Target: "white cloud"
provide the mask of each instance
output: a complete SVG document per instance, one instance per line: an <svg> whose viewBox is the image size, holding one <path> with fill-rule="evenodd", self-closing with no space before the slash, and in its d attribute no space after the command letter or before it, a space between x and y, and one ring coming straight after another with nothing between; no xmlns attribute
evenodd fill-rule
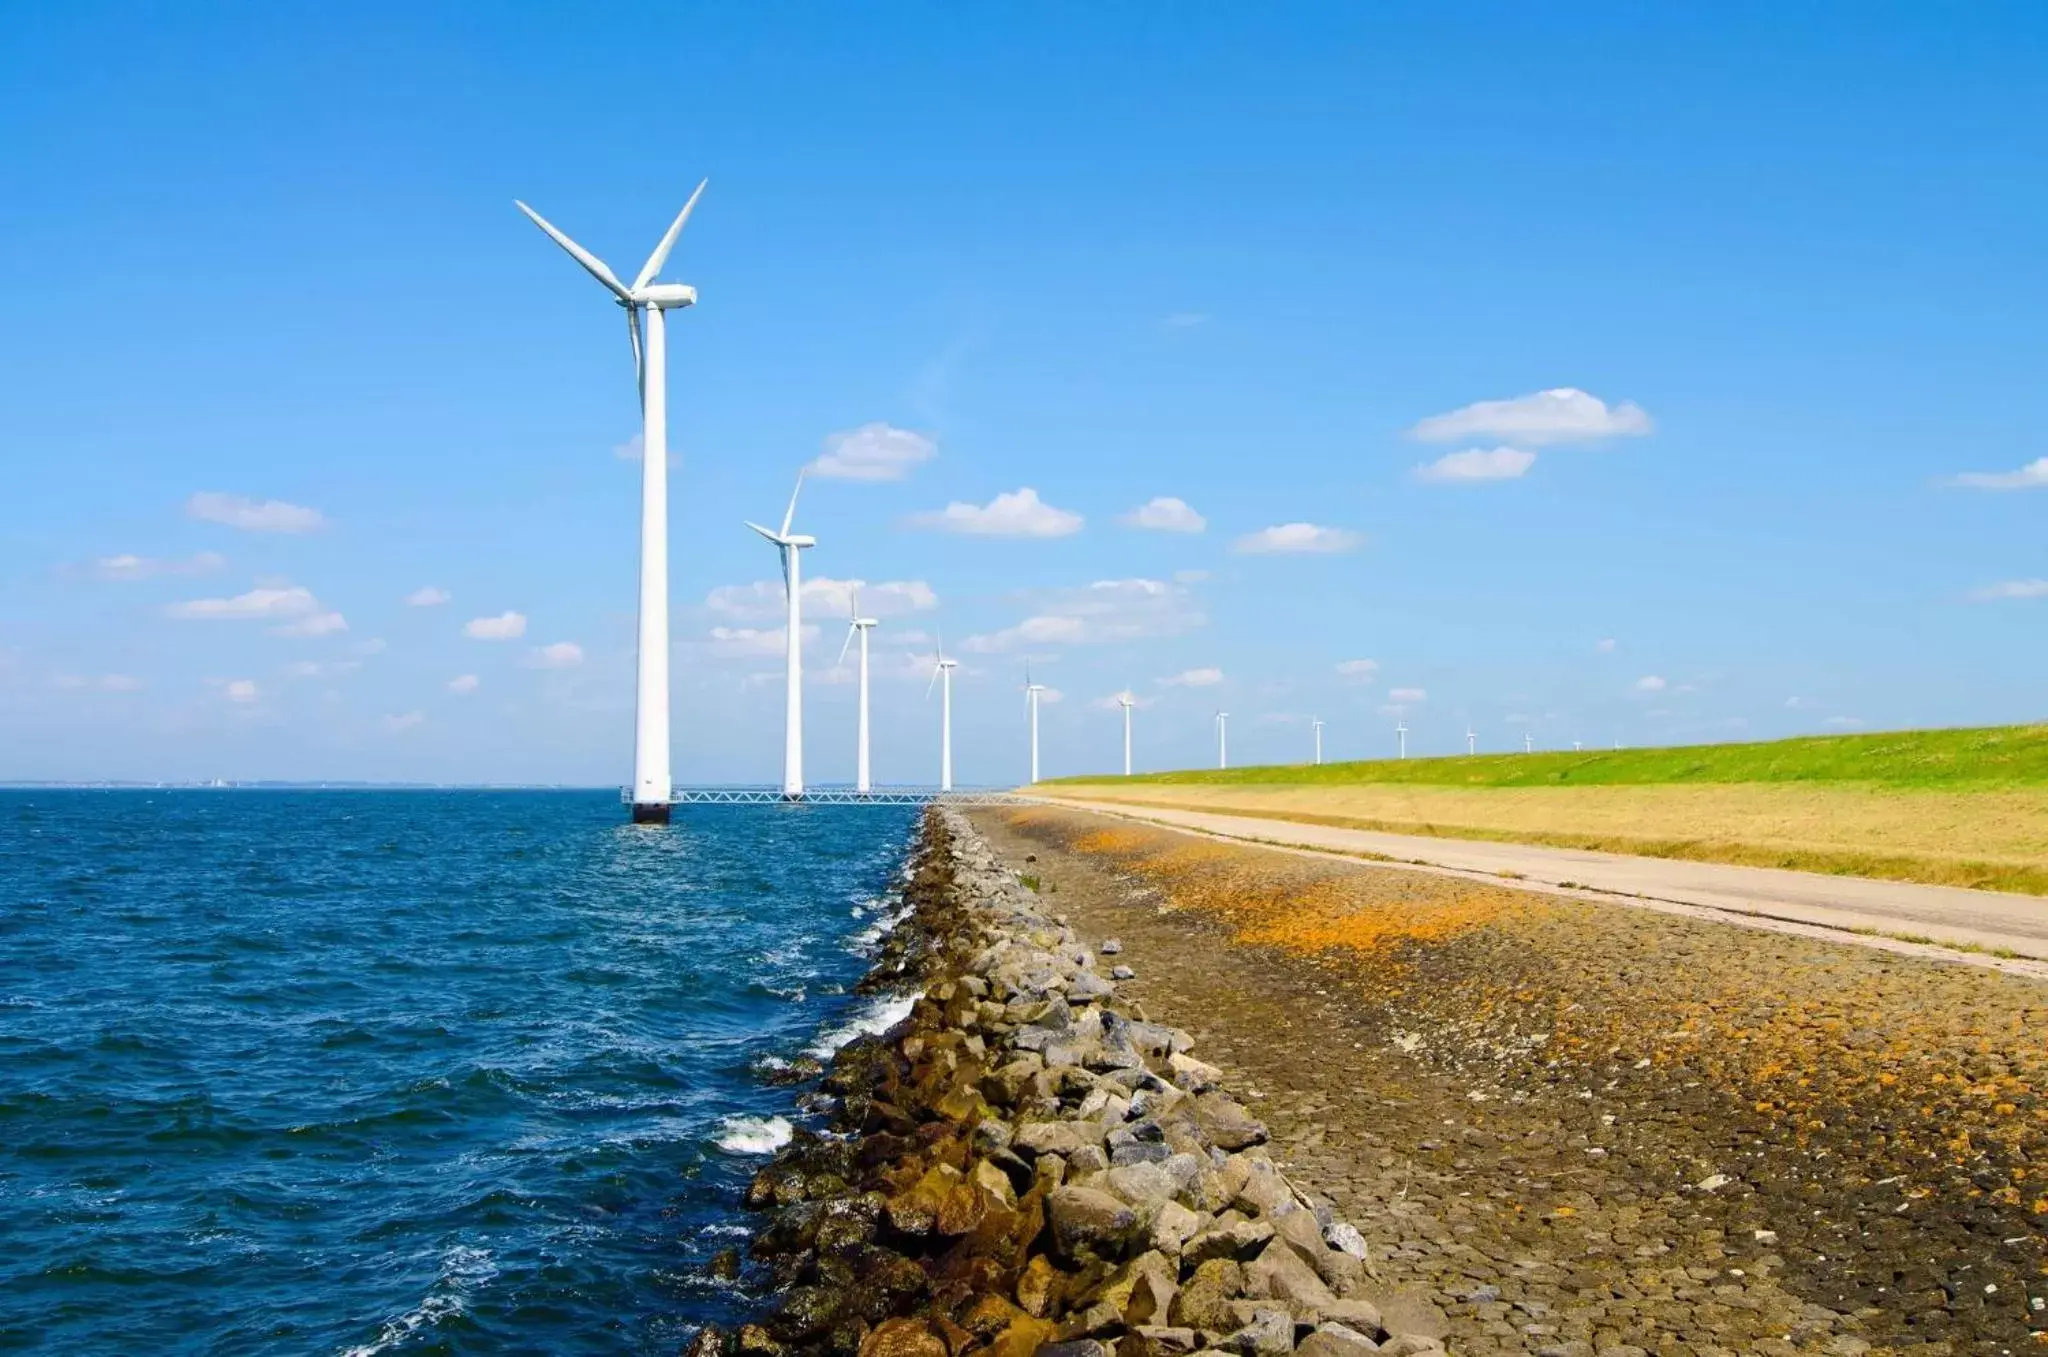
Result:
<svg viewBox="0 0 2048 1357"><path fill-rule="evenodd" d="M2021 600L2048 598L2048 579L2037 578L2006 581L1981 588L1973 592L1972 597L1978 601Z"/></svg>
<svg viewBox="0 0 2048 1357"><path fill-rule="evenodd" d="M578 643L567 641L560 641L533 649L527 660L528 667L548 669L560 669L576 667L584 662L584 652Z"/></svg>
<svg viewBox="0 0 2048 1357"><path fill-rule="evenodd" d="M123 554L99 558L94 564L94 572L99 578L109 580L138 580L164 576L180 576L210 573L225 566L227 558L215 552L199 552L188 558L152 558Z"/></svg>
<svg viewBox="0 0 2048 1357"><path fill-rule="evenodd" d="M824 440L822 454L807 467L811 473L820 477L865 481L891 481L904 479L913 468L937 455L936 443L923 435L882 422L871 422L853 430L833 433Z"/></svg>
<svg viewBox="0 0 2048 1357"><path fill-rule="evenodd" d="M320 512L314 509L274 500L257 501L246 497L214 492L199 492L191 496L186 505L187 515L193 519L219 523L248 531L293 534L309 532L325 527L325 521Z"/></svg>
<svg viewBox="0 0 2048 1357"><path fill-rule="evenodd" d="M1232 549L1241 554L1334 554L1352 551L1362 544L1363 538L1353 531L1301 522L1296 522L1266 528L1238 539Z"/></svg>
<svg viewBox="0 0 2048 1357"><path fill-rule="evenodd" d="M1123 703L1122 699L1128 698L1130 707L1142 708L1152 705L1151 699L1140 696L1129 690L1123 691L1092 699L1089 705L1092 709L1116 712L1122 710Z"/></svg>
<svg viewBox="0 0 2048 1357"><path fill-rule="evenodd" d="M307 615L285 625L272 628L274 634L287 636L310 637L324 636L347 630L347 624L343 615L336 611L323 611Z"/></svg>
<svg viewBox="0 0 2048 1357"><path fill-rule="evenodd" d="M325 677L337 677L360 668L360 661L331 661L325 662L306 660L300 660L283 665L281 672L288 677L309 679Z"/></svg>
<svg viewBox="0 0 2048 1357"><path fill-rule="evenodd" d="M1199 533L1205 530L1207 523L1205 518L1184 501L1176 497L1158 496L1119 517L1119 521L1126 526L1148 530L1184 533Z"/></svg>
<svg viewBox="0 0 2048 1357"><path fill-rule="evenodd" d="M1061 690L1047 686L1042 688L1038 695L1038 699L1041 706L1046 705L1056 704L1064 700L1064 695Z"/></svg>
<svg viewBox="0 0 2048 1357"><path fill-rule="evenodd" d="M1618 642L1613 638L1602 638L1595 643L1596 653L1609 654L1615 651Z"/></svg>
<svg viewBox="0 0 2048 1357"><path fill-rule="evenodd" d="M410 607L429 607L442 605L451 601L452 595L444 589L431 585L422 587L405 596L404 602Z"/></svg>
<svg viewBox="0 0 2048 1357"><path fill-rule="evenodd" d="M427 718L419 710L405 713L385 716L382 727L389 733L399 733L421 725Z"/></svg>
<svg viewBox="0 0 2048 1357"><path fill-rule="evenodd" d="M858 591L862 614L882 618L935 609L940 600L928 583L921 580L871 582L855 579L840 580L822 576L804 581L801 599L807 616L848 617L854 592ZM762 580L743 585L716 586L706 597L705 606L712 612L736 619L765 621L783 616L785 609L783 586L779 580Z"/></svg>
<svg viewBox="0 0 2048 1357"><path fill-rule="evenodd" d="M1030 596L1035 612L1016 625L994 633L968 637L959 648L968 653L999 653L1038 646L1104 644L1174 636L1201 625L1206 620L1186 586L1142 578L1097 581L1078 588L1047 591Z"/></svg>
<svg viewBox="0 0 2048 1357"><path fill-rule="evenodd" d="M254 680L245 678L227 681L223 686L224 695L232 702L245 705L257 701L260 696L260 689Z"/></svg>
<svg viewBox="0 0 2048 1357"><path fill-rule="evenodd" d="M709 648L714 658L727 659L737 658L782 657L786 649L786 627L760 628L714 626L709 633ZM801 629L800 636L806 645L815 641L820 633L817 626L806 622Z"/></svg>
<svg viewBox="0 0 2048 1357"><path fill-rule="evenodd" d="M1364 683L1371 683L1376 677L1379 666L1377 661L1370 659L1352 659L1337 663L1334 670L1340 677L1353 682Z"/></svg>
<svg viewBox="0 0 2048 1357"><path fill-rule="evenodd" d="M98 675L61 674L54 676L52 681L56 687L69 691L85 691L119 693L139 691L144 687L143 681L136 676L118 673Z"/></svg>
<svg viewBox="0 0 2048 1357"><path fill-rule="evenodd" d="M1422 419L1410 433L1423 441L1442 442L1489 437L1533 446L1590 441L1612 437L1646 435L1652 431L1652 422L1646 412L1631 402L1622 402L1612 407L1584 390L1561 387L1511 399L1481 401L1451 412Z"/></svg>
<svg viewBox="0 0 2048 1357"><path fill-rule="evenodd" d="M1426 690L1418 687L1398 687L1388 690L1387 697L1390 702L1396 704L1410 704L1421 703L1427 700Z"/></svg>
<svg viewBox="0 0 2048 1357"><path fill-rule="evenodd" d="M464 634L472 638L483 640L503 640L516 639L525 635L528 620L523 614L510 610L495 617L481 617L470 620L464 627Z"/></svg>
<svg viewBox="0 0 2048 1357"><path fill-rule="evenodd" d="M464 674L449 680L446 685L448 691L457 695L467 695L475 692L480 685L480 680L476 674Z"/></svg>
<svg viewBox="0 0 2048 1357"><path fill-rule="evenodd" d="M1216 667L1204 667L1186 670L1178 674L1158 679L1160 686L1175 687L1205 687L1220 684L1224 678L1223 670Z"/></svg>
<svg viewBox="0 0 2048 1357"><path fill-rule="evenodd" d="M2048 488L2048 457L2042 457L2012 472L2000 473L1966 472L1952 478L1951 484L1961 487L1994 490L2006 490L2036 488Z"/></svg>
<svg viewBox="0 0 2048 1357"><path fill-rule="evenodd" d="M1536 454L1511 447L1503 446L1490 449L1474 448L1447 454L1433 462L1418 466L1414 472L1415 478L1426 483L1449 484L1465 484L1521 478L1537 460Z"/></svg>
<svg viewBox="0 0 2048 1357"><path fill-rule="evenodd" d="M908 522L913 526L965 535L1028 538L1058 538L1078 532L1085 522L1081 515L1045 504L1033 488L1025 487L996 495L985 507L958 501L951 502L942 510L922 512L910 516Z"/></svg>
<svg viewBox="0 0 2048 1357"><path fill-rule="evenodd" d="M1651 693L1664 691L1667 687L1667 680L1661 676L1653 675L1647 675L1638 679L1633 686L1637 692Z"/></svg>
<svg viewBox="0 0 2048 1357"><path fill-rule="evenodd" d="M187 620L253 620L294 618L319 611L318 601L309 590L298 586L275 586L256 588L230 598L210 598L191 600L170 605L165 610L167 616Z"/></svg>

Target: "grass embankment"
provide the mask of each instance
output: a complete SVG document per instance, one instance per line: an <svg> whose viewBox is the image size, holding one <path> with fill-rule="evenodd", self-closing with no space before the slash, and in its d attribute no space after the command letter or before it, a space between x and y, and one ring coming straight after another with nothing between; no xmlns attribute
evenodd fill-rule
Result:
<svg viewBox="0 0 2048 1357"><path fill-rule="evenodd" d="M1062 779L1039 788L1053 794L1390 832L1504 841L2048 895L2048 725L1809 738L1748 744L1196 770L1122 777Z"/></svg>

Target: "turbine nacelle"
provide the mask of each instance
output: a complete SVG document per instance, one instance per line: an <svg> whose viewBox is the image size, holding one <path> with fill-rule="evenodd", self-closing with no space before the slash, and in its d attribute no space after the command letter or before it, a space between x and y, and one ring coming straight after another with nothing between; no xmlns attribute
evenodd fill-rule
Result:
<svg viewBox="0 0 2048 1357"><path fill-rule="evenodd" d="M663 309L677 309L694 305L697 300L697 292L694 286L683 284L656 284L631 291L626 298L620 299L618 304L625 306L641 305Z"/></svg>

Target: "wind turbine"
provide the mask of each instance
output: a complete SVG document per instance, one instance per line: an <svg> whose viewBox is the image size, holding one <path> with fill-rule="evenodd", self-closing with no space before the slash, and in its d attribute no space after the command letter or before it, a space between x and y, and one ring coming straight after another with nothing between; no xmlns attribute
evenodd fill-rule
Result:
<svg viewBox="0 0 2048 1357"><path fill-rule="evenodd" d="M748 521L745 525L779 548L786 593L786 733L782 793L785 799L800 799L804 792L802 745L801 610L800 550L815 546L814 537L792 534L790 530L803 476L800 471L779 532Z"/></svg>
<svg viewBox="0 0 2048 1357"><path fill-rule="evenodd" d="M1311 723L1314 746L1314 764L1319 766L1322 762L1322 731L1325 723L1319 718L1312 718Z"/></svg>
<svg viewBox="0 0 2048 1357"><path fill-rule="evenodd" d="M877 619L860 617L858 606L858 589L856 585L851 594L849 628L835 667L843 663L847 649L857 635L859 645L856 793L864 795L871 791L870 771L869 678L869 642L868 631L877 625Z"/></svg>
<svg viewBox="0 0 2048 1357"><path fill-rule="evenodd" d="M1466 737L1468 746L1468 756L1476 755L1476 732L1468 725L1468 729L1466 733Z"/></svg>
<svg viewBox="0 0 2048 1357"><path fill-rule="evenodd" d="M1117 703L1122 708L1123 724L1123 775L1129 777L1132 773L1131 713L1135 703L1130 691L1126 690L1117 695Z"/></svg>
<svg viewBox="0 0 2048 1357"><path fill-rule="evenodd" d="M1216 714L1216 727L1218 743L1218 770L1227 769L1227 728L1228 712L1219 710Z"/></svg>
<svg viewBox="0 0 2048 1357"><path fill-rule="evenodd" d="M701 181L630 285L623 284L607 266L521 202L514 204L612 294L626 312L643 414L642 458L641 549L638 610L635 748L632 817L635 823L669 823L671 800L667 532L667 482L665 310L691 307L698 297L693 286L655 282L706 184Z"/></svg>
<svg viewBox="0 0 2048 1357"><path fill-rule="evenodd" d="M1405 741L1408 730L1404 723L1398 723L1396 729L1398 748L1397 758L1406 760Z"/></svg>
<svg viewBox="0 0 2048 1357"><path fill-rule="evenodd" d="M1525 733L1525 753L1533 753L1533 733Z"/></svg>
<svg viewBox="0 0 2048 1357"><path fill-rule="evenodd" d="M928 683L927 696L928 701L933 687L943 680L941 762L940 791L951 792L953 783L950 716L951 712L951 672L957 665L957 661L943 657L941 637L935 648L933 679Z"/></svg>
<svg viewBox="0 0 2048 1357"><path fill-rule="evenodd" d="M1030 766L1030 782L1035 785L1040 779L1039 742L1039 694L1046 690L1046 686L1032 683L1027 664L1026 669L1024 691L1027 702L1029 717Z"/></svg>

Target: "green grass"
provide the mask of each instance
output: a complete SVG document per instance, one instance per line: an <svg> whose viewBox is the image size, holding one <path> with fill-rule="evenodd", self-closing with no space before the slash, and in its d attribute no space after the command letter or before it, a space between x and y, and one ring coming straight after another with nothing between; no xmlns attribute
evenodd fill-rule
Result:
<svg viewBox="0 0 2048 1357"><path fill-rule="evenodd" d="M1394 783L1467 787L1505 787L1765 783L1853 783L1903 789L1997 789L2048 786L2048 723L2021 726L1911 731L1800 738L1768 742L1603 751L1537 753L1193 770L1123 777L1089 776L1053 780L1054 785L1095 783L1185 785L1299 786Z"/></svg>

